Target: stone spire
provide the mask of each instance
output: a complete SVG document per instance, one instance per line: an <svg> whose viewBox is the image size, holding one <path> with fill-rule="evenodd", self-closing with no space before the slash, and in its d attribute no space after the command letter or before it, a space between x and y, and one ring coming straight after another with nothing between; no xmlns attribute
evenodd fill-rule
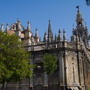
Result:
<svg viewBox="0 0 90 90"><path fill-rule="evenodd" d="M88 37L88 32L87 28L84 24L82 16L80 12L80 9L78 5L77 8L77 16L76 20L77 26L75 30L74 29L74 34L77 33L80 38L81 38L87 48L89 46Z"/></svg>
<svg viewBox="0 0 90 90"><path fill-rule="evenodd" d="M57 42L57 35L55 33L55 42Z"/></svg>
<svg viewBox="0 0 90 90"><path fill-rule="evenodd" d="M59 28L58 35L58 41L62 40L61 39L61 30Z"/></svg>
<svg viewBox="0 0 90 90"><path fill-rule="evenodd" d="M9 24L7 22L6 27L6 31L9 30Z"/></svg>
<svg viewBox="0 0 90 90"><path fill-rule="evenodd" d="M83 20L80 10L79 6L75 7L77 8L77 13L76 20L77 26L80 25L82 26L83 24Z"/></svg>
<svg viewBox="0 0 90 90"><path fill-rule="evenodd" d="M39 37L38 33L38 29L36 27L35 32L35 37Z"/></svg>
<svg viewBox="0 0 90 90"><path fill-rule="evenodd" d="M48 36L46 32L44 34L44 41L47 42Z"/></svg>
<svg viewBox="0 0 90 90"><path fill-rule="evenodd" d="M31 31L31 26L29 20L27 23L27 29L25 31L24 37L27 42L24 44L28 45L32 45L31 44L34 40L34 38Z"/></svg>
<svg viewBox="0 0 90 90"><path fill-rule="evenodd" d="M21 41L21 32L22 28L20 20L17 20L16 25L16 36L18 36L20 41Z"/></svg>
<svg viewBox="0 0 90 90"><path fill-rule="evenodd" d="M27 30L30 31L31 31L31 28L29 20L27 23Z"/></svg>
<svg viewBox="0 0 90 90"><path fill-rule="evenodd" d="M66 47L67 47L67 43L66 40L67 42L66 37L66 32L67 31L63 30L63 43L64 41L63 46Z"/></svg>
<svg viewBox="0 0 90 90"><path fill-rule="evenodd" d="M21 27L22 29L21 24L20 20L17 20L16 26L16 30L21 31Z"/></svg>
<svg viewBox="0 0 90 90"><path fill-rule="evenodd" d="M9 29L10 30L8 23L6 25L6 32L7 34Z"/></svg>
<svg viewBox="0 0 90 90"><path fill-rule="evenodd" d="M4 24L1 24L1 29L0 27L1 30L0 31L3 32L4 32Z"/></svg>
<svg viewBox="0 0 90 90"><path fill-rule="evenodd" d="M66 41L66 32L67 31L63 30L63 41Z"/></svg>
<svg viewBox="0 0 90 90"><path fill-rule="evenodd" d="M49 21L48 30L48 32L52 32L51 23L50 19Z"/></svg>
<svg viewBox="0 0 90 90"><path fill-rule="evenodd" d="M35 32L35 40L37 44L38 42L39 44L40 40L38 33L38 29L36 27Z"/></svg>
<svg viewBox="0 0 90 90"><path fill-rule="evenodd" d="M51 25L51 21L49 19L48 30L48 41L51 42L52 42L53 38L53 35Z"/></svg>

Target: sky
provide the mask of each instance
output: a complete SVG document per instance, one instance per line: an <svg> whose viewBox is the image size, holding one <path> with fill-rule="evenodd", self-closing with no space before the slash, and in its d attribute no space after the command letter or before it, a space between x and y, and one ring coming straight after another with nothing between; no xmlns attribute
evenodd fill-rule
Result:
<svg viewBox="0 0 90 90"><path fill-rule="evenodd" d="M23 26L27 27L27 21L29 20L31 24L32 31L33 33L35 32L35 28L37 28L39 33L39 36L42 38L44 34L44 32L47 32L48 30L48 22L49 18L51 20L52 28L54 35L59 33L58 32L58 31L60 27L61 31L62 33L64 28L65 29L67 33L67 39L69 39L69 38L72 34L72 28L74 28L76 24L76 15L77 11L76 6L79 5L80 7L81 12L86 25L88 28L90 33L90 7L87 6L85 2L85 0L0 0L0 24L2 24L2 22L5 26L7 23L12 24L17 21L18 18L21 22Z"/></svg>

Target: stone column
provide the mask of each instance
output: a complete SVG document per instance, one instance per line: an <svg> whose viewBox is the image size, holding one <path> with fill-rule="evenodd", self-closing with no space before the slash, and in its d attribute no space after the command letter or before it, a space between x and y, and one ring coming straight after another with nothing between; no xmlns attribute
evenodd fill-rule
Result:
<svg viewBox="0 0 90 90"><path fill-rule="evenodd" d="M48 77L47 72L44 72L44 87L48 87Z"/></svg>
<svg viewBox="0 0 90 90"><path fill-rule="evenodd" d="M79 52L79 58L80 56L79 60L79 64L80 72L80 84L82 88L82 90L85 90L85 79L84 75L85 75L83 61L85 63L84 59L85 61L86 59L81 52L80 54ZM81 54L82 54L82 55L81 56Z"/></svg>
<svg viewBox="0 0 90 90"><path fill-rule="evenodd" d="M63 71L64 83L64 90L66 90L67 84L67 66L66 65L67 61L66 63L67 57L67 50L66 52L67 44L67 40L65 38L63 41L63 56L62 54L63 62L63 66L64 70Z"/></svg>
<svg viewBox="0 0 90 90"><path fill-rule="evenodd" d="M58 56L59 64L59 83L60 81L59 85L62 86L64 85L64 65L63 54L60 52Z"/></svg>
<svg viewBox="0 0 90 90"><path fill-rule="evenodd" d="M30 79L30 87L33 88L33 75ZM30 61L30 64L33 65L33 54L32 57ZM33 71L32 67L31 70Z"/></svg>
<svg viewBox="0 0 90 90"><path fill-rule="evenodd" d="M78 61L79 73L79 83L81 86L84 85L84 81L83 68L83 64L82 60L83 58L80 52L78 52ZM81 57L82 57L82 58L81 59Z"/></svg>

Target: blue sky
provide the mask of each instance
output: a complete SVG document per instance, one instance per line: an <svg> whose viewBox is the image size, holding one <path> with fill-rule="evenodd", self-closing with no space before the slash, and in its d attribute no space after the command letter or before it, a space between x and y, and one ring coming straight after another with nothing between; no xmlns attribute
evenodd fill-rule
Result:
<svg viewBox="0 0 90 90"><path fill-rule="evenodd" d="M23 25L26 27L28 19L31 23L32 31L34 33L35 28L38 28L40 37L42 37L45 31L46 33L48 29L48 21L50 18L52 25L53 32L54 34L56 33L57 35L59 27L61 30L66 29L67 35L67 37L70 37L72 33L72 28L75 27L76 13L77 9L75 7L78 5L80 5L81 12L84 19L89 29L89 33L90 31L90 7L87 7L85 1L86 0L0 0L0 25L1 23L5 24L7 23L11 24L15 22L16 22L17 18L19 18Z"/></svg>

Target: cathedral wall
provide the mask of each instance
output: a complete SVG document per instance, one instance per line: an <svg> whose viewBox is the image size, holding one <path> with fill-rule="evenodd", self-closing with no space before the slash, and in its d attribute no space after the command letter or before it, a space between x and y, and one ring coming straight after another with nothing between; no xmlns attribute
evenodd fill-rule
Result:
<svg viewBox="0 0 90 90"><path fill-rule="evenodd" d="M84 66L85 74L85 78L86 86L89 90L90 86L90 64L86 61L85 61ZM88 52L90 56L90 49ZM87 60L85 58L84 56L84 60Z"/></svg>
<svg viewBox="0 0 90 90"><path fill-rule="evenodd" d="M38 52L33 54L33 58L31 59L33 59L33 63L37 65L36 70L34 72L33 80L34 86L38 86L39 85L44 86L44 84L49 85L49 86L59 84L59 73L57 69L53 75L47 75L47 78L43 77L45 76L43 70L44 69L42 61L43 61L43 55L46 53L43 51L40 52ZM56 56L57 56L57 53L52 52L54 51L49 51L49 53L51 53ZM47 79L47 80L46 81L46 79ZM46 83L45 84L45 82L46 82Z"/></svg>
<svg viewBox="0 0 90 90"><path fill-rule="evenodd" d="M67 80L67 84L68 86L77 85L79 84L78 71L77 58L76 53L72 51L68 51L67 54L66 58L67 56L66 61L66 66Z"/></svg>
<svg viewBox="0 0 90 90"><path fill-rule="evenodd" d="M29 80L31 81L27 80L21 82L21 86L25 84L25 87L27 83L28 87L30 84L30 87L34 87L36 88L40 86L40 87L44 87L45 85L49 87L52 86L52 87L57 86L64 86L65 84L65 80L66 82L67 80L67 86L70 87L74 88L75 86L77 89L78 84L79 86L79 76L78 69L77 54L75 51L71 51L67 50L64 52L64 50L58 50L54 49L56 50L40 51L36 51L30 54L32 54L31 56L32 64L36 64L37 66L35 67L37 67L34 71L33 77ZM43 63L42 65L43 56L45 53L49 53L54 55L57 56L58 63L58 67L54 74L52 75L47 75L47 77L46 77L44 72L43 71ZM82 68L80 72L81 73L84 73L81 71L83 70L82 65L82 55L83 54L79 53L80 64L81 64L80 68ZM83 79L82 78L83 78L82 74L81 74L81 78L80 80L82 80L81 82L83 83ZM66 80L65 79L65 68L66 70ZM63 63L66 63L66 66L64 66L65 64ZM65 53L65 58L64 56Z"/></svg>

